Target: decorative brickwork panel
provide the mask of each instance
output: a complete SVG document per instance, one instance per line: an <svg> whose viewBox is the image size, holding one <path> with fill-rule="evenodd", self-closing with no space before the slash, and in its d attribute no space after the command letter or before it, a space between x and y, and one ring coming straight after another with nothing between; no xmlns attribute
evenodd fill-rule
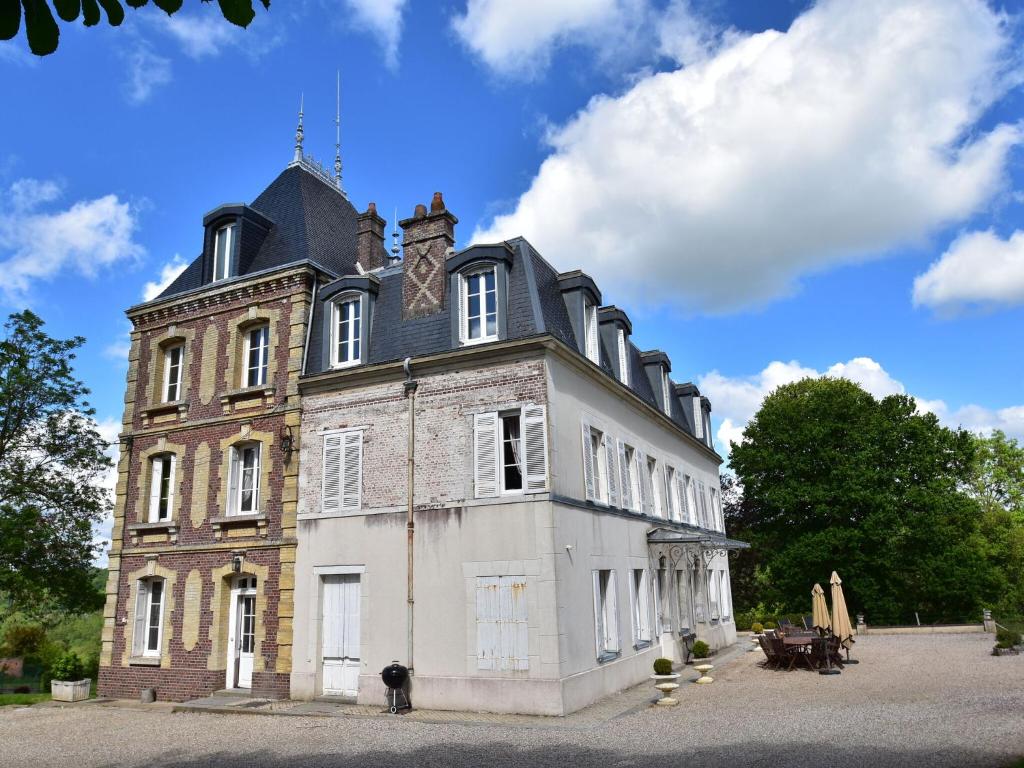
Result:
<svg viewBox="0 0 1024 768"><path fill-rule="evenodd" d="M182 643L185 651L190 652L194 649L198 641L200 616L202 605L201 601L202 593L202 576L198 570L194 569L189 572L185 584L183 602L183 612Z"/></svg>

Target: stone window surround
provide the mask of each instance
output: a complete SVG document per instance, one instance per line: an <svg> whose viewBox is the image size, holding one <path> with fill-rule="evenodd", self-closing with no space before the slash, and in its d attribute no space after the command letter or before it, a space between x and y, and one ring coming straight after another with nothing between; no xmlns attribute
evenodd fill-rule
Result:
<svg viewBox="0 0 1024 768"><path fill-rule="evenodd" d="M127 528L134 538L148 531L168 531L174 540L180 524L182 505L184 501L182 488L184 484L186 449L184 445L169 442L162 435L155 445L138 452L140 469L137 475L137 491L134 521L128 523ZM152 458L169 453L175 457L176 467L172 506L168 520L149 523L149 505L152 477Z"/></svg>
<svg viewBox="0 0 1024 768"><path fill-rule="evenodd" d="M227 364L225 368L223 384L225 393L222 400L253 393L265 393L273 390L277 369L277 349L281 340L279 330L281 312L280 308L262 308L257 305L251 305L243 312L227 318L228 335L226 348ZM265 384L249 387L245 385L247 362L245 358L246 339L248 332L261 325L269 325L269 340L267 378Z"/></svg>
<svg viewBox="0 0 1024 768"><path fill-rule="evenodd" d="M190 371L192 354L194 350L195 328L181 328L171 324L164 332L154 336L150 340L149 366L144 399L147 406L143 411L143 415L165 409L170 410L187 408L190 383ZM163 389L165 353L168 348L181 343L183 347L181 367L181 382L178 399L172 402L163 402Z"/></svg>
<svg viewBox="0 0 1024 768"><path fill-rule="evenodd" d="M208 634L211 645L210 653L207 659L207 670L212 671L227 671L227 646L231 606L230 603L233 578L240 576L254 576L257 580L255 615L256 619L253 659L253 674L268 670L262 651L266 637L265 614L267 609L266 584L269 574L269 567L246 561L244 551L236 551L231 554L242 558L240 570L236 573L232 561L211 570L210 577L213 583L213 592L210 604L212 618Z"/></svg>
<svg viewBox="0 0 1024 768"><path fill-rule="evenodd" d="M126 613L119 622L125 627L124 633L125 643L122 653L121 666L126 667L131 665L158 666L165 669L172 667L169 649L174 630L175 594L174 589L177 578L177 572L158 565L157 555L149 555L145 566L128 574L130 589L129 599L126 606ZM162 612L162 630L160 656L137 657L132 655L134 644L134 615L137 604L139 580L158 576L164 580L164 588Z"/></svg>
<svg viewBox="0 0 1024 768"><path fill-rule="evenodd" d="M216 502L218 514L210 520L217 539L221 537L223 527L227 526L248 524L257 526L261 537L266 537L269 518L270 484L271 468L273 464L273 449L276 437L273 433L254 430L246 423L236 433L222 439L219 444L221 456L220 464L221 470ZM257 513L232 515L228 513L231 448L240 444L253 442L260 444L260 462L259 483L260 493L258 501L259 507Z"/></svg>

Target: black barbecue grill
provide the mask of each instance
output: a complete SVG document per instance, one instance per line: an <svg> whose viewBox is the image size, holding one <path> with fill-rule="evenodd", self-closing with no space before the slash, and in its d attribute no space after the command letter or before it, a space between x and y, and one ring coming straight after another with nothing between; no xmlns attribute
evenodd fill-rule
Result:
<svg viewBox="0 0 1024 768"><path fill-rule="evenodd" d="M408 696L407 685L409 678L409 670L396 660L392 664L384 668L381 673L382 680L388 689L386 693L386 703L391 713L395 714L401 709L411 709L411 703Z"/></svg>

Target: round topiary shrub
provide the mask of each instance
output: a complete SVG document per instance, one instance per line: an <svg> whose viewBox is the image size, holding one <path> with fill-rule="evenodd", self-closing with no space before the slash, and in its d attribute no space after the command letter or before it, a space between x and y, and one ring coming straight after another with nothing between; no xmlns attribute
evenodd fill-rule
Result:
<svg viewBox="0 0 1024 768"><path fill-rule="evenodd" d="M710 653L710 646L704 641L698 640L694 643L692 651L695 658L699 659L703 659L708 657Z"/></svg>
<svg viewBox="0 0 1024 768"><path fill-rule="evenodd" d="M68 682L81 680L84 676L84 668L81 659L73 652L68 652L58 658L51 668L51 679L59 681L66 681Z"/></svg>
<svg viewBox="0 0 1024 768"><path fill-rule="evenodd" d="M1005 629L998 629L996 635L996 645L1000 648L1010 648L1021 643L1021 634L1011 630Z"/></svg>
<svg viewBox="0 0 1024 768"><path fill-rule="evenodd" d="M764 629L776 629L776 623L772 621L768 621L764 622Z"/></svg>
<svg viewBox="0 0 1024 768"><path fill-rule="evenodd" d="M758 622L756 622L751 625L751 631L755 634L762 634L764 630L764 626Z"/></svg>
<svg viewBox="0 0 1024 768"><path fill-rule="evenodd" d="M671 660L666 658L656 658L653 664L654 674L657 675L669 675L673 672Z"/></svg>

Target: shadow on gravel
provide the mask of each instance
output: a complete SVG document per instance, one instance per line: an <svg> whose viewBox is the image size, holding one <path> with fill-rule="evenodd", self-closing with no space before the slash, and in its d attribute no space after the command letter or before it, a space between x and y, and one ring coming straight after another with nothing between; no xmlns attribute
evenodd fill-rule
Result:
<svg viewBox="0 0 1024 768"><path fill-rule="evenodd" d="M369 768L373 766L392 768L422 768L498 766L522 766L549 768L623 768L728 766L732 768L783 768L791 765L800 768L865 768L957 766L961 768L1006 768L1015 761L1004 755L963 748L936 750L913 750L899 751L875 748L850 749L818 744L794 744L769 746L758 744L735 745L684 752L656 750L628 754L619 751L567 746L525 748L512 743L495 743L487 746L470 745L432 746L406 751L372 751L353 754L332 754L325 743L323 751L313 749L308 753L285 757L264 751L210 753L204 757L178 761L171 757L149 764L177 768L296 768L303 766L322 768Z"/></svg>

